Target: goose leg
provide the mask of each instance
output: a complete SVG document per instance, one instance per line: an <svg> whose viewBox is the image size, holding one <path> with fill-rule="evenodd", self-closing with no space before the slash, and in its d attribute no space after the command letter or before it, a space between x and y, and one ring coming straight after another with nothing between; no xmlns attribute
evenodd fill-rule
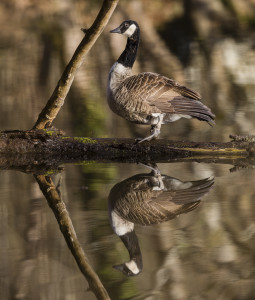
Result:
<svg viewBox="0 0 255 300"><path fill-rule="evenodd" d="M159 136L160 132L160 129L155 128L155 125L152 125L151 130L152 134L145 138L140 138L136 139L136 143L141 143L145 141L149 141L153 139L155 139Z"/></svg>
<svg viewBox="0 0 255 300"><path fill-rule="evenodd" d="M163 180L163 178L159 169L157 165L158 164L152 163L148 163L146 164L139 162L139 164L144 166L152 170L150 180L153 186L153 190L164 190L165 188Z"/></svg>
<svg viewBox="0 0 255 300"><path fill-rule="evenodd" d="M141 143L145 141L149 141L153 139L155 139L159 136L161 127L163 120L163 116L165 115L161 114L157 117L158 121L157 124L151 126L151 135L148 136L148 137L141 139L140 137L138 140L137 138L135 143Z"/></svg>
<svg viewBox="0 0 255 300"><path fill-rule="evenodd" d="M160 176L161 174L161 173L156 163L143 163L139 162L138 164L143 166L152 170L152 175L155 176Z"/></svg>

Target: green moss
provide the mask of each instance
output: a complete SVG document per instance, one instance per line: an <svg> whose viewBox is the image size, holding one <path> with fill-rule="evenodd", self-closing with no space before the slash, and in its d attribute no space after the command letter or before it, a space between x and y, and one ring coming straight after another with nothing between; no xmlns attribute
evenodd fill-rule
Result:
<svg viewBox="0 0 255 300"><path fill-rule="evenodd" d="M65 133L60 130L51 130L43 129L43 130L45 133L46 134L49 136L60 136L64 134Z"/></svg>
<svg viewBox="0 0 255 300"><path fill-rule="evenodd" d="M96 143L97 141L90 138L82 137L74 137L73 139L75 140L86 144L91 143Z"/></svg>
<svg viewBox="0 0 255 300"><path fill-rule="evenodd" d="M96 143L97 141L90 138L84 137L75 137L63 136L60 138L65 139L69 139L77 141L83 143L87 144L92 143Z"/></svg>
<svg viewBox="0 0 255 300"><path fill-rule="evenodd" d="M57 170L49 170L42 175L47 176L48 176L59 173L59 171Z"/></svg>
<svg viewBox="0 0 255 300"><path fill-rule="evenodd" d="M50 136L56 135L56 132L55 132L51 130L45 130L45 133Z"/></svg>

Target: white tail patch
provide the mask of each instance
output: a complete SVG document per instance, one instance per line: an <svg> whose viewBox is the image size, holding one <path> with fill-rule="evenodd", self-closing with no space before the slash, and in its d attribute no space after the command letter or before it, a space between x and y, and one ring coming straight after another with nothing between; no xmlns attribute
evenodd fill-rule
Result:
<svg viewBox="0 0 255 300"><path fill-rule="evenodd" d="M191 119L192 117L188 115L178 114L167 114L166 118L164 120L163 124L165 124L169 122L173 122L179 120L181 118Z"/></svg>

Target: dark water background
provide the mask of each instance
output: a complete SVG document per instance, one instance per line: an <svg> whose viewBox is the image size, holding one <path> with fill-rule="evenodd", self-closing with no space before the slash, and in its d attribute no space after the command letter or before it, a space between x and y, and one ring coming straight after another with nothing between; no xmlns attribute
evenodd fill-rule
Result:
<svg viewBox="0 0 255 300"><path fill-rule="evenodd" d="M207 164L194 162L158 164L161 173L185 181L193 181L211 177L216 181L196 209L164 223L150 226L134 225L143 258L143 270L138 276L128 277L111 267L129 260L128 253L120 239L114 233L109 223L108 208L108 196L113 186L134 175L150 172L145 166L132 164L85 162L78 165L64 165L64 171L52 177L56 185L61 179L60 188L62 198L66 204L79 240L91 263L112 299L254 299L255 262L254 258L255 212L254 171L252 167L233 169L233 165L223 164ZM110 36L109 30L116 27L122 20L131 18L137 20L142 29L142 41L134 71L154 71L176 79L201 93L205 104L211 107L217 117L214 129L198 121L181 120L163 128L161 137L176 140L211 141L227 141L229 134L254 134L255 120L255 102L254 1L187 1L121 1L112 19L79 71L64 105L54 125L71 135L98 137L138 137L148 133L148 128L130 124L111 113L106 104L105 90L108 71L124 47L125 39L119 36ZM44 2L14 1L1 1L0 8L0 105L0 130L31 128L50 95L62 71L82 37L81 27L89 26L97 13L102 1ZM87 290L88 284L80 272L63 238L53 214L32 175L16 171L0 170L0 289L1 299L95 299L93 293Z"/></svg>

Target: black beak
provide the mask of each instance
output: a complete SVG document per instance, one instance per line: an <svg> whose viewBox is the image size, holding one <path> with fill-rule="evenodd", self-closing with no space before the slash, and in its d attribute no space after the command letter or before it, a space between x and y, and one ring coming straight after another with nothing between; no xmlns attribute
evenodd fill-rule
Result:
<svg viewBox="0 0 255 300"><path fill-rule="evenodd" d="M118 27L110 31L110 33L117 33L121 34L121 30L120 27Z"/></svg>
<svg viewBox="0 0 255 300"><path fill-rule="evenodd" d="M124 264L120 264L118 265L113 265L113 268L119 271L123 272L124 270Z"/></svg>

